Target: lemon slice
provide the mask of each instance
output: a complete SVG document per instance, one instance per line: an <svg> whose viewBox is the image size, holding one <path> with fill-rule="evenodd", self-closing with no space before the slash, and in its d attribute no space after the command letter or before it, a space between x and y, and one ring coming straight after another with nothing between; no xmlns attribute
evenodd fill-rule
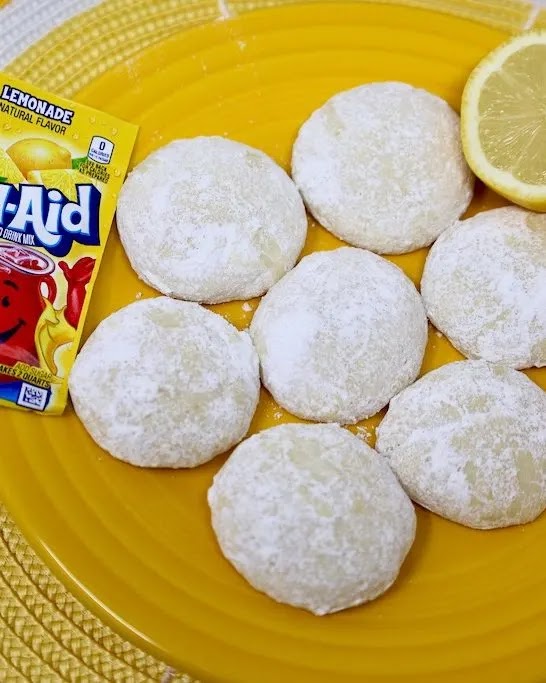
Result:
<svg viewBox="0 0 546 683"><path fill-rule="evenodd" d="M0 182L5 182L15 184L26 181L22 173L17 166L4 149L0 148Z"/></svg>
<svg viewBox="0 0 546 683"><path fill-rule="evenodd" d="M76 170L68 169L61 169L59 170L35 170L28 173L28 181L35 184L40 184L50 189L54 188L60 190L70 201L77 201L77 193L76 184L93 184L89 178Z"/></svg>
<svg viewBox="0 0 546 683"><path fill-rule="evenodd" d="M498 193L520 205L536 211L546 211L546 31L534 31L515 37L490 53L473 71L464 89L461 112L461 128L464 153L470 166L478 177Z"/></svg>

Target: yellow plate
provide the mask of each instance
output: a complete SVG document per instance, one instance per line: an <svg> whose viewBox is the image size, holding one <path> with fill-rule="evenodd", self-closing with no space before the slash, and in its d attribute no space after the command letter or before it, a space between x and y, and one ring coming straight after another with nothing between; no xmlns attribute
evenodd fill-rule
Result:
<svg viewBox="0 0 546 683"><path fill-rule="evenodd" d="M205 492L223 457L195 471L143 471L118 462L97 448L69 409L64 418L44 418L5 410L1 415L0 494L34 546L81 600L116 629L156 655L206 681L329 683L410 683L528 683L546 679L546 583L545 516L533 525L494 532L470 531L420 510L417 540L394 588L370 605L321 619L278 604L250 588L221 556L210 528ZM220 22L176 36L94 81L78 98L142 126L134 162L174 137L221 133L261 148L286 166L299 124L332 93L367 81L397 79L427 88L458 106L465 78L480 58L507 37L501 32L441 14L396 6L340 3L284 7L244 16L232 22ZM106 315L140 296L154 295L132 274L115 233L110 239L89 314L87 333ZM459 357L446 341L431 333L425 366L426 370ZM264 393L252 430L290 419ZM340 243L316 225L311 226L306 251L335 247ZM425 251L395 259L415 280L420 277ZM237 303L215 307L239 326L247 325L251 316ZM471 212L504 203L479 187ZM546 369L528 374L546 389Z"/></svg>

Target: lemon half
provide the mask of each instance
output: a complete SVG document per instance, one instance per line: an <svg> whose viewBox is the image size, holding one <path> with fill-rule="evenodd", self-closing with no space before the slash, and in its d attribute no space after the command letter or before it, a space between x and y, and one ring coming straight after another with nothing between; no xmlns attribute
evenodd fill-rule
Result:
<svg viewBox="0 0 546 683"><path fill-rule="evenodd" d="M70 201L77 201L77 193L76 184L93 184L89 178L76 170L68 169L61 170L37 170L28 172L28 178L29 182L43 185L49 189L59 189Z"/></svg>
<svg viewBox="0 0 546 683"><path fill-rule="evenodd" d="M20 183L26 181L22 173L17 166L4 149L0 148L0 179L5 179L5 182L12 184Z"/></svg>
<svg viewBox="0 0 546 683"><path fill-rule="evenodd" d="M534 31L514 37L490 53L473 71L464 90L461 111L461 125L463 149L469 165L478 177L498 193L518 204L535 211L546 211L546 31Z"/></svg>

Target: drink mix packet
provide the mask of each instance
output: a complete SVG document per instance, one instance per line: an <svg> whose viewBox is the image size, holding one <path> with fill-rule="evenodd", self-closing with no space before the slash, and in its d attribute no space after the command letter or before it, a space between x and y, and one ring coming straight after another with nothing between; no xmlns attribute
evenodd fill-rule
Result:
<svg viewBox="0 0 546 683"><path fill-rule="evenodd" d="M118 194L125 176L138 128L104 113L60 97L0 72L0 405L55 415L63 412L68 396L67 380L78 349L85 317L113 218Z"/></svg>

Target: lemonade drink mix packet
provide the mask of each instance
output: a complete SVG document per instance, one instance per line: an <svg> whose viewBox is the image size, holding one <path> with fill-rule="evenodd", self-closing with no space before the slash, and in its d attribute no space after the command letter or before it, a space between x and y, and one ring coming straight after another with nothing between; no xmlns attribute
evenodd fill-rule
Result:
<svg viewBox="0 0 546 683"><path fill-rule="evenodd" d="M93 109L64 99L0 72L0 405L54 415L62 413L67 401L67 379L76 355L89 302L113 218L118 194L126 172L137 131L135 126Z"/></svg>

